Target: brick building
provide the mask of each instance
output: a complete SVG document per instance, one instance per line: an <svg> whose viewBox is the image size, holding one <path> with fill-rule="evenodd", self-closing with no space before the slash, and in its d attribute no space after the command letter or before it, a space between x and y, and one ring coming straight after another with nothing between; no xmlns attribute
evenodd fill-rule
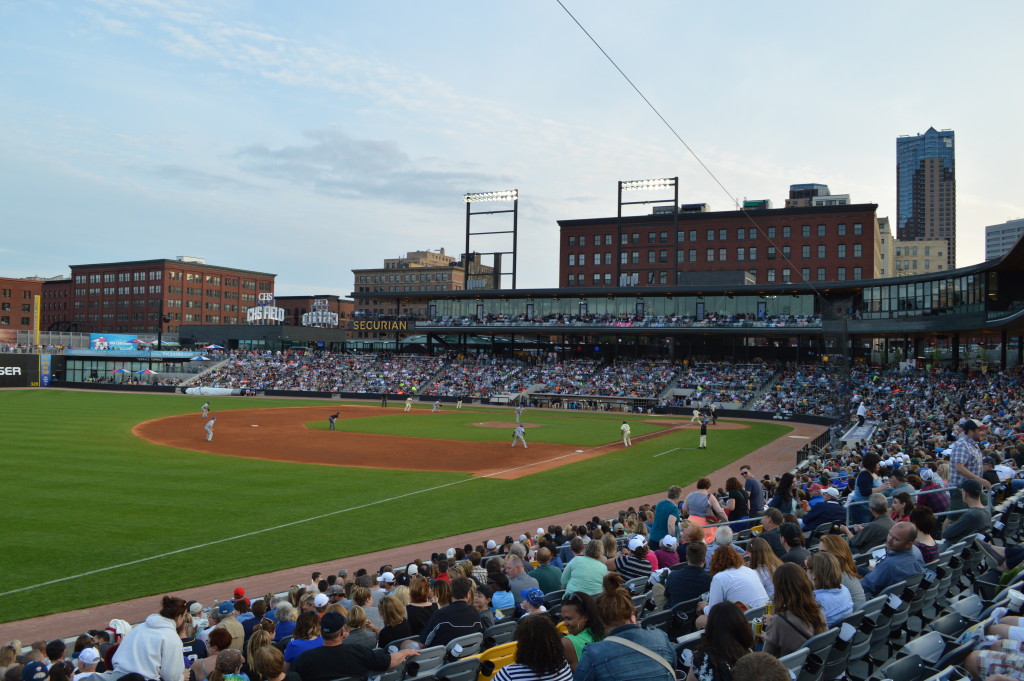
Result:
<svg viewBox="0 0 1024 681"><path fill-rule="evenodd" d="M255 306L259 293L273 293L276 274L209 265L203 259L181 256L176 259L161 259L71 266L70 312L67 331L155 334L160 330L161 317L166 316L170 320L161 329L166 333L176 333L181 324L236 324L245 323L247 309Z"/></svg>
<svg viewBox="0 0 1024 681"><path fill-rule="evenodd" d="M70 325L71 313L72 280L68 277L59 276L43 280L41 290L42 304L40 330L60 330Z"/></svg>
<svg viewBox="0 0 1024 681"><path fill-rule="evenodd" d="M752 273L757 283L820 282L872 279L878 276L880 265L878 224L875 203L723 212L658 212L647 215L558 221L560 232L559 287L566 288L580 287L657 286L681 285L694 282L696 273L730 271Z"/></svg>
<svg viewBox="0 0 1024 681"><path fill-rule="evenodd" d="M34 327L33 317L35 296L41 295L43 279L37 278L0 278L0 342L14 344L16 340L18 330L30 330Z"/></svg>

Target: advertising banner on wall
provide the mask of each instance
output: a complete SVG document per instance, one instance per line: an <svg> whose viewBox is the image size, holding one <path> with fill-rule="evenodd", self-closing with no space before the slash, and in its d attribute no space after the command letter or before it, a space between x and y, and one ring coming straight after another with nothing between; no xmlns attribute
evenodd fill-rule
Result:
<svg viewBox="0 0 1024 681"><path fill-rule="evenodd" d="M30 387L39 385L39 357L34 354L1 354L0 359L0 387Z"/></svg>
<svg viewBox="0 0 1024 681"><path fill-rule="evenodd" d="M124 334L108 334L92 333L90 336L90 348L94 350L138 350L140 345L148 345L154 341L142 339L138 335Z"/></svg>
<svg viewBox="0 0 1024 681"><path fill-rule="evenodd" d="M41 354L39 357L39 383L40 387L49 387L52 379L52 363L50 354Z"/></svg>

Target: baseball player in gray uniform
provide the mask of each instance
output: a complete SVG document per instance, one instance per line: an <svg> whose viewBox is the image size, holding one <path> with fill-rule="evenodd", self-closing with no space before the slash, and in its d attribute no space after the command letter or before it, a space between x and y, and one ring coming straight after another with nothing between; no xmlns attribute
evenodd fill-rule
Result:
<svg viewBox="0 0 1024 681"><path fill-rule="evenodd" d="M527 444L524 437L525 429L521 423L517 423L515 428L512 442L511 447L515 446L517 440L521 442L524 448L528 448Z"/></svg>

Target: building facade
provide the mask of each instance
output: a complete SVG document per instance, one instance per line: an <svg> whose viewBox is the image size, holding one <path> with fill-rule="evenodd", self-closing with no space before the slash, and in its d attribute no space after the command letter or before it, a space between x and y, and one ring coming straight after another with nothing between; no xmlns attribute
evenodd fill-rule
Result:
<svg viewBox="0 0 1024 681"><path fill-rule="evenodd" d="M872 279L880 275L879 234L875 203L843 206L820 206L744 211L679 213L659 212L648 215L559 221L560 231L559 287L682 286L710 272L728 271L752 274L756 283L812 283Z"/></svg>
<svg viewBox="0 0 1024 681"><path fill-rule="evenodd" d="M318 326L328 328L332 327L332 323L323 323L328 318L319 313L337 314L338 323L333 327L347 330L353 318L354 304L352 300L342 298L336 295L323 294L308 296L276 296L276 304L285 310L285 319L284 324L294 326ZM313 317L307 316L313 313Z"/></svg>
<svg viewBox="0 0 1024 681"><path fill-rule="evenodd" d="M30 330L34 328L35 297L41 294L43 280L39 278L0 278L0 343L15 344L18 330Z"/></svg>
<svg viewBox="0 0 1024 681"><path fill-rule="evenodd" d="M237 324L245 322L247 309L256 306L260 295L273 296L275 274L209 265L203 259L181 256L175 260L164 259L96 264L72 265L69 325L75 331L145 334L176 333L182 324Z"/></svg>
<svg viewBox="0 0 1024 681"><path fill-rule="evenodd" d="M1017 242L1024 233L1024 218L1006 221L1008 222L1000 225L985 226L986 245L985 250L985 259L990 260L998 258L1008 252Z"/></svg>
<svg viewBox="0 0 1024 681"><path fill-rule="evenodd" d="M938 131L930 127L925 133L914 136L902 136L897 139L897 239L904 241L928 239L942 239L948 242L946 250L946 270L956 267L956 189L954 132L950 130Z"/></svg>
<svg viewBox="0 0 1024 681"><path fill-rule="evenodd" d="M892 256L893 270L892 274L896 276L904 276L935 273L948 270L947 252L948 242L943 239L924 239L922 240L908 241L894 240L893 245L893 252Z"/></svg>
<svg viewBox="0 0 1024 681"><path fill-rule="evenodd" d="M786 208L795 208L815 206L826 206L847 205L851 203L849 194L833 195L827 185L814 183L790 185L789 196L784 203Z"/></svg>

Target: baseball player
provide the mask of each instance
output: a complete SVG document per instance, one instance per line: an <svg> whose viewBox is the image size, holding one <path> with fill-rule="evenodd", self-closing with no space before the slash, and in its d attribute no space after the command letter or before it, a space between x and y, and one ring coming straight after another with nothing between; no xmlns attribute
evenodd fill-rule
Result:
<svg viewBox="0 0 1024 681"><path fill-rule="evenodd" d="M441 401L436 399L433 405L431 413L436 413L441 411Z"/></svg>
<svg viewBox="0 0 1024 681"><path fill-rule="evenodd" d="M203 418L207 418L209 416L210 402L206 401L201 408L201 413Z"/></svg>
<svg viewBox="0 0 1024 681"><path fill-rule="evenodd" d="M458 397L456 405L456 409L461 409L462 407L464 397L461 393Z"/></svg>
<svg viewBox="0 0 1024 681"><path fill-rule="evenodd" d="M622 439L623 445L627 447L631 446L631 430L630 426L627 421L623 420L622 424L620 428L622 435Z"/></svg>
<svg viewBox="0 0 1024 681"><path fill-rule="evenodd" d="M690 422L691 424L695 423L699 423L701 421L699 408L694 408L692 416Z"/></svg>
<svg viewBox="0 0 1024 681"><path fill-rule="evenodd" d="M407 413L411 411L413 399L411 395L406 398L403 412Z"/></svg>
<svg viewBox="0 0 1024 681"><path fill-rule="evenodd" d="M525 429L521 423L517 423L514 432L511 447L515 446L517 440L521 442L525 450L528 447L524 437Z"/></svg>
<svg viewBox="0 0 1024 681"><path fill-rule="evenodd" d="M517 404L515 412L516 419L517 423L521 421L521 417L523 410L523 402L520 400Z"/></svg>
<svg viewBox="0 0 1024 681"><path fill-rule="evenodd" d="M328 416L329 424L329 430L336 431L336 420L340 415L340 413L334 413Z"/></svg>
<svg viewBox="0 0 1024 681"><path fill-rule="evenodd" d="M699 449L707 449L707 431L708 423L707 419L701 419L700 424L700 428Z"/></svg>
<svg viewBox="0 0 1024 681"><path fill-rule="evenodd" d="M207 421L205 425L206 434L206 441L212 441L214 434L213 430L215 425L216 417L212 417Z"/></svg>

